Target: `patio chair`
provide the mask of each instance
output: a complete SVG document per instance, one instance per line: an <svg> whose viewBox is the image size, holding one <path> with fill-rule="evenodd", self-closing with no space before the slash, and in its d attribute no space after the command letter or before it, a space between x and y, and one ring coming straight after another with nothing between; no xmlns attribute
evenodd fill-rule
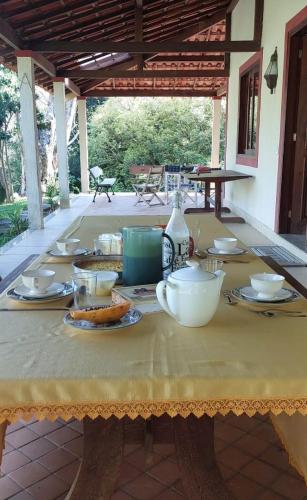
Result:
<svg viewBox="0 0 307 500"><path fill-rule="evenodd" d="M116 181L116 178L103 178L103 171L100 167L96 166L90 169L90 173L95 183L95 193L92 201L95 203L95 201L97 194L105 193L108 199L108 202L112 202L111 201L109 194L109 190L111 190L113 195L115 194L114 191L114 185Z"/></svg>
<svg viewBox="0 0 307 500"><path fill-rule="evenodd" d="M135 182L132 182L132 186L136 194L137 198L135 205L142 202L146 203L148 206L163 205L166 203L162 200L157 193L161 190L163 183L164 171L164 167L160 166L142 165L143 166L133 165L130 168L130 174L134 175L136 178ZM158 203L152 204L152 200L158 199Z"/></svg>

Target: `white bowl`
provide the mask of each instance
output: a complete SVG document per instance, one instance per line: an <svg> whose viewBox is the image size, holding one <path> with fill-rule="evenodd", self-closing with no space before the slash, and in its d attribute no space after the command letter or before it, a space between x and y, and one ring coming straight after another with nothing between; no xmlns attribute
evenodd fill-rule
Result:
<svg viewBox="0 0 307 500"><path fill-rule="evenodd" d="M239 241L235 238L230 238L224 237L226 238L220 238L214 239L214 245L216 249L221 250L227 251L232 250L237 247L237 241Z"/></svg>
<svg viewBox="0 0 307 500"><path fill-rule="evenodd" d="M53 283L55 275L55 271L43 269L39 269L37 270L30 270L22 272L22 278L23 284L33 292L43 292Z"/></svg>
<svg viewBox="0 0 307 500"><path fill-rule="evenodd" d="M118 273L113 271L99 271L98 273L97 271L97 276L96 295L99 296L106 296L111 294L111 291L114 286L116 281L118 278Z"/></svg>
<svg viewBox="0 0 307 500"><path fill-rule="evenodd" d="M56 241L56 244L59 250L62 254L72 254L77 248L80 242L80 239L74 238L63 238Z"/></svg>
<svg viewBox="0 0 307 500"><path fill-rule="evenodd" d="M251 284L252 288L258 292L258 297L264 299L268 299L273 298L276 294L282 287L284 283L285 277L280 275L271 273L261 273L255 274L250 276Z"/></svg>

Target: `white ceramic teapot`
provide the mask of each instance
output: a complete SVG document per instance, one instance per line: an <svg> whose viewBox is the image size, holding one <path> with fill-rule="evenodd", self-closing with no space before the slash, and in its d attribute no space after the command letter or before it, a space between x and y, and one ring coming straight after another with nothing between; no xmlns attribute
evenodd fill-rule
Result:
<svg viewBox="0 0 307 500"><path fill-rule="evenodd" d="M215 313L219 302L220 292L225 274L224 270L219 270L214 273L207 272L202 270L197 261L189 260L187 263L189 267L178 270L173 273L165 280L158 283L156 290L158 300L164 310L180 324L189 327L200 327L205 325L211 320Z"/></svg>

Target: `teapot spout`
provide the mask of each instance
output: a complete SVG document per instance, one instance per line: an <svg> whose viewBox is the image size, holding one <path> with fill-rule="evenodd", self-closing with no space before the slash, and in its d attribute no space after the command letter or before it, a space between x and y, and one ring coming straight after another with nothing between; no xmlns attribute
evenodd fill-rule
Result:
<svg viewBox="0 0 307 500"><path fill-rule="evenodd" d="M218 270L214 273L218 280L219 288L220 289L221 289L223 282L224 278L226 274L223 270Z"/></svg>

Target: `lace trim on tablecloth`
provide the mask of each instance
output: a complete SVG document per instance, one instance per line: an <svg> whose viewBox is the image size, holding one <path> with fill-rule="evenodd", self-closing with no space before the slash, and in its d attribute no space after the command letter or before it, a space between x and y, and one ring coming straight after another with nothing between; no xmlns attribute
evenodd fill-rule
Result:
<svg viewBox="0 0 307 500"><path fill-rule="evenodd" d="M72 418L81 419L87 416L93 419L99 416L107 419L113 415L119 418L127 416L133 419L140 416L146 419L152 416L160 416L165 413L173 417L177 415L186 417L190 414L200 417L206 414L212 416L218 413L225 415L230 412L239 415L245 413L249 416L253 416L257 413L264 414L270 412L275 415L285 412L288 416L298 412L303 415L307 415L307 399L302 398L300 399L270 399L258 400L238 399L234 400L178 401L174 400L166 401L99 402L53 403L29 403L21 406L3 407L0 406L0 423L6 421L13 422L21 419L28 420L34 417L40 420L47 418L52 421L60 417L65 420Z"/></svg>

